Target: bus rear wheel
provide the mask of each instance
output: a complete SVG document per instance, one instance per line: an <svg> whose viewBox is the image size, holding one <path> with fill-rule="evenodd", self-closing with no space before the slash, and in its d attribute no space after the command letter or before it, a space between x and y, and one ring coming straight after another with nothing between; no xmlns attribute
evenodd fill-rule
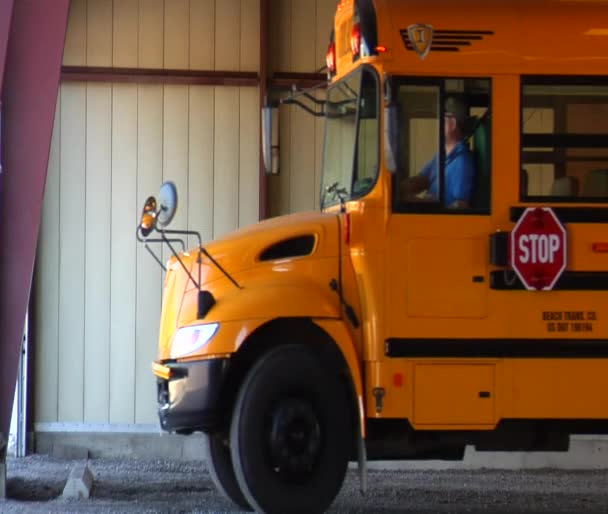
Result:
<svg viewBox="0 0 608 514"><path fill-rule="evenodd" d="M230 449L220 434L203 434L204 443L207 459L207 466L213 482L216 487L224 497L236 504L242 509L248 511L252 511L251 507L243 495L236 479L230 453Z"/></svg>
<svg viewBox="0 0 608 514"><path fill-rule="evenodd" d="M241 388L235 405L231 427L230 446L236 477L246 499L255 510L269 514L308 514L324 512L331 504L343 484L349 458L351 435L350 411L346 389L336 373L329 373L307 348L295 344L270 351L251 369Z"/></svg>

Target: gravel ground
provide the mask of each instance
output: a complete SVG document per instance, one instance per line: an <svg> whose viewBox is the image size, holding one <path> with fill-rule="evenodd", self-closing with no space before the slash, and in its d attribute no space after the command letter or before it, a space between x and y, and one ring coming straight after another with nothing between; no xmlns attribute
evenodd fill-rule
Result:
<svg viewBox="0 0 608 514"><path fill-rule="evenodd" d="M542 513L589 512L608 513L608 470L574 472L549 470L521 471L505 471L487 470L465 471L369 471L369 492L361 497L357 472L350 471L343 488L330 513L418 513ZM0 500L0 513L85 513L146 512L177 513L198 512L202 513L235 512L231 504L217 493L203 464L198 462L156 461L129 459L94 459L89 462L96 479L89 500L62 500L60 494L74 462L36 455L21 459L9 459L7 465L7 500Z"/></svg>

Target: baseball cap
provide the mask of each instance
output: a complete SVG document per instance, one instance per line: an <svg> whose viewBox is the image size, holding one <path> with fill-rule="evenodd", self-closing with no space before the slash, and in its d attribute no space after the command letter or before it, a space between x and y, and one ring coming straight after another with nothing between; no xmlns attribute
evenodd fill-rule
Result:
<svg viewBox="0 0 608 514"><path fill-rule="evenodd" d="M467 107L463 101L455 97L451 96L446 99L445 104L445 113L453 116L458 122L461 126L465 124L466 120L469 118L468 111Z"/></svg>

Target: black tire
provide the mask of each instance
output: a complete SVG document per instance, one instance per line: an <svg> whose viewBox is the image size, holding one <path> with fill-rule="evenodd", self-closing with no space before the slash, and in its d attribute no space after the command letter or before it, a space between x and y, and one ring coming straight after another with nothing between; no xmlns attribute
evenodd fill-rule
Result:
<svg viewBox="0 0 608 514"><path fill-rule="evenodd" d="M244 510L249 511L253 510L245 498L237 482L235 475L230 453L230 449L220 434L203 434L204 444L207 457L207 466L212 479L216 487L222 494L226 498Z"/></svg>
<svg viewBox="0 0 608 514"><path fill-rule="evenodd" d="M239 392L232 419L230 439L231 454L237 481L246 499L256 511L271 514L311 514L324 512L331 504L342 486L347 468L352 437L348 399L345 387L337 375L338 370L333 374L327 371L305 346L290 345L275 349L263 357L249 372Z"/></svg>

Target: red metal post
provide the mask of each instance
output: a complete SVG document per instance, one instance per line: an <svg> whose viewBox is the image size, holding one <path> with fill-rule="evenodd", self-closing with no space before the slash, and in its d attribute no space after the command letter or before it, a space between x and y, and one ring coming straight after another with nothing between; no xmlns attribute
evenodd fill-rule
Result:
<svg viewBox="0 0 608 514"><path fill-rule="evenodd" d="M8 434L20 349L32 278L47 170L69 6L69 0L21 0L13 4L11 23L7 24L5 14L9 13L12 2L0 0L0 58L2 57L3 43L8 37L4 67L2 91L2 149L3 169L0 196L0 433Z"/></svg>
<svg viewBox="0 0 608 514"><path fill-rule="evenodd" d="M5 64L5 60L10 27L12 16L13 6L14 0L0 0L0 98L1 98Z"/></svg>

